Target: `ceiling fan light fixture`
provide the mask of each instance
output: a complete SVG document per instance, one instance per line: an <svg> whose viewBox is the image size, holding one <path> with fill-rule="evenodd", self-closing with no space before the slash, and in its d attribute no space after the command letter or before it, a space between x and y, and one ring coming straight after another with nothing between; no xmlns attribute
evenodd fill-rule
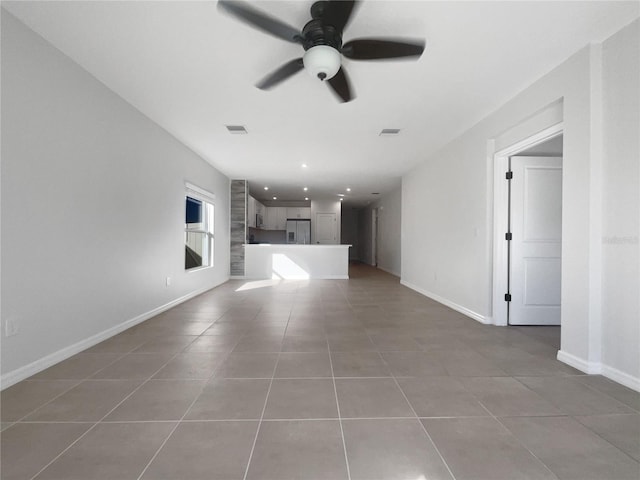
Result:
<svg viewBox="0 0 640 480"><path fill-rule="evenodd" d="M312 77L317 78L323 81L333 78L339 70L341 65L341 55L336 49L326 45L318 45L310 48L306 51L303 57L303 63L306 70Z"/></svg>

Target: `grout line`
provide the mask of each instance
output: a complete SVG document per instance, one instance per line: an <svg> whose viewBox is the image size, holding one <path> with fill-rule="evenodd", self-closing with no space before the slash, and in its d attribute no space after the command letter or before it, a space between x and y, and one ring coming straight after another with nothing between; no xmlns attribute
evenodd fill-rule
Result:
<svg viewBox="0 0 640 480"><path fill-rule="evenodd" d="M161 370L170 362L177 357L179 352L172 356L172 357L153 373L136 388L126 396L110 410L99 420L96 422L87 430L42 468L30 479L33 480L41 473L83 438L93 430L109 415L143 386L151 380L151 378ZM116 379L119 380L141 380L139 379ZM129 354L124 354L121 358L123 358Z"/></svg>
<svg viewBox="0 0 640 480"><path fill-rule="evenodd" d="M266 396L260 418L258 424L256 432L250 452L249 456L243 477L243 480L246 480L249 471L255 448L264 416L269 398L275 375L279 361L281 352L278 352L277 357L272 373ZM285 327L285 333L287 328ZM290 318L291 313L289 313ZM288 327L288 320L287 325Z"/></svg>
<svg viewBox="0 0 640 480"><path fill-rule="evenodd" d="M453 480L455 480L455 476L431 436L428 432L424 424L420 420L413 406L398 382L396 377L392 376L393 379L397 387L402 394L403 397L411 409L416 419L420 425L428 440L432 445L444 465L451 476ZM391 367L379 351L378 353L382 361L387 367L391 372Z"/></svg>
<svg viewBox="0 0 640 480"><path fill-rule="evenodd" d="M351 480L350 468L349 463L347 452L342 419L338 397L337 393L336 380L333 367L333 364L330 351L329 355L329 359L331 371L331 375L334 391L339 423L341 434L342 441L348 480ZM327 339L327 347L330 349L328 338Z"/></svg>

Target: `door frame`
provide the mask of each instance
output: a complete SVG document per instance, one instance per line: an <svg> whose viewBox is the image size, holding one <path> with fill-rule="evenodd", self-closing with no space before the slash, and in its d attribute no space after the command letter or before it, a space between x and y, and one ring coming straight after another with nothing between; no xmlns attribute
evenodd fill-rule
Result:
<svg viewBox="0 0 640 480"><path fill-rule="evenodd" d="M372 208L372 233L371 237L372 241L372 252L371 265L377 268L378 262L377 263L378 235L378 208Z"/></svg>
<svg viewBox="0 0 640 480"><path fill-rule="evenodd" d="M493 169L493 267L492 309L493 324L501 326L508 326L508 304L504 299L508 285L508 272L509 266L507 241L505 237L508 227L509 190L505 175L508 170L510 157L541 143L563 134L564 129L562 121L535 134L517 142L499 151L494 154Z"/></svg>

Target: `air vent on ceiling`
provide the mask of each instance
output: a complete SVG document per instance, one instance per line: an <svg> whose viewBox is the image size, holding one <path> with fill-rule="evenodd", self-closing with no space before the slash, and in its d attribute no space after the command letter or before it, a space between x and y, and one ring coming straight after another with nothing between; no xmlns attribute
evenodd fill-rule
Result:
<svg viewBox="0 0 640 480"><path fill-rule="evenodd" d="M241 125L226 125L227 130L232 134L246 134L248 133L245 127Z"/></svg>
<svg viewBox="0 0 640 480"><path fill-rule="evenodd" d="M396 129L386 128L384 129L382 129L379 135L379 136L394 135L398 135L400 131L400 129Z"/></svg>
<svg viewBox="0 0 640 480"><path fill-rule="evenodd" d="M374 195L378 195L381 193L377 192L373 192L370 194Z"/></svg>

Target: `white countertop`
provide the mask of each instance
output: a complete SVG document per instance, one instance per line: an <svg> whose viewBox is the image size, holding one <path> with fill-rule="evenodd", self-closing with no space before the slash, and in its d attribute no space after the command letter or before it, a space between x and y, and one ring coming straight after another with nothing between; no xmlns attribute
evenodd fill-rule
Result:
<svg viewBox="0 0 640 480"><path fill-rule="evenodd" d="M258 244L244 244L245 247L257 247L261 248L270 247L279 248L283 247L292 248L305 248L309 247L320 248L318 247L327 248L347 248L353 246L350 244L273 244L262 243Z"/></svg>

